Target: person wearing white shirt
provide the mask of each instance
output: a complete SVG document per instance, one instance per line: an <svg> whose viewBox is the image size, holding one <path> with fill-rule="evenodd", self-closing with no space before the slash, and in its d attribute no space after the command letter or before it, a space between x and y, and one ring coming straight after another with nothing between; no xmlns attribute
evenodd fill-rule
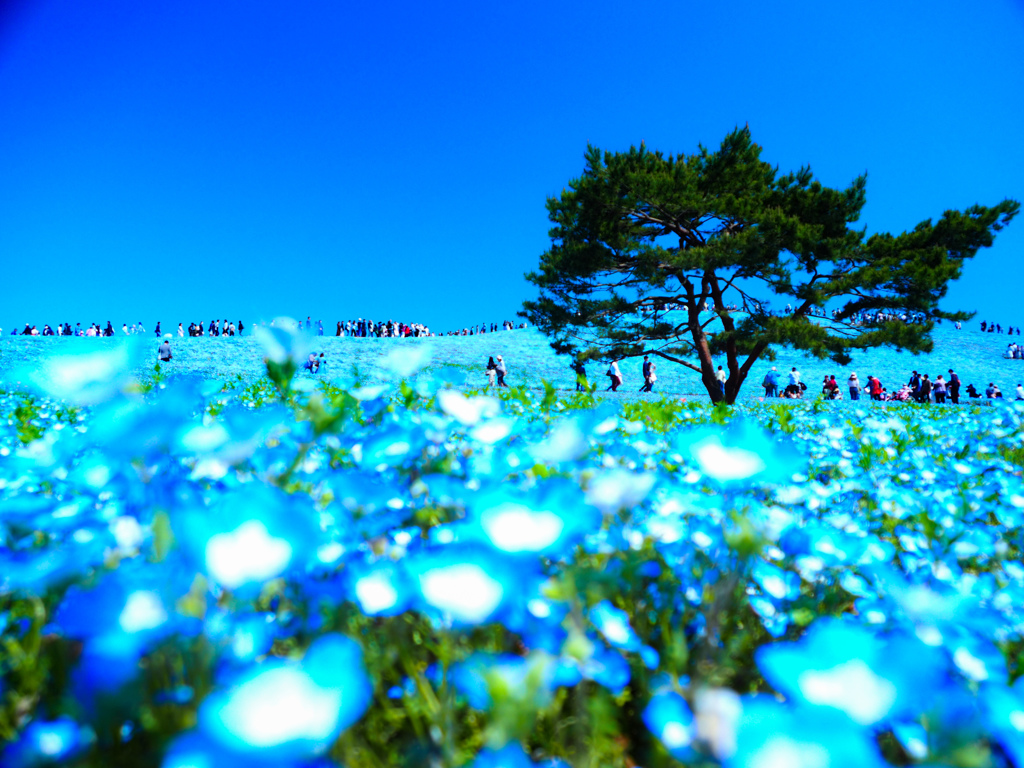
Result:
<svg viewBox="0 0 1024 768"><path fill-rule="evenodd" d="M725 387L727 379L727 376L721 365L719 365L715 375L720 387L721 393L723 397L725 394Z"/></svg>

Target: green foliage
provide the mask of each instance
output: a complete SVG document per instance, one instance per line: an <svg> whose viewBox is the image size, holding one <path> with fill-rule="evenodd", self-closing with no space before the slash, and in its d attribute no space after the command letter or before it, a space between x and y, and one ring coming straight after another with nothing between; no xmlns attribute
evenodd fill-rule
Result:
<svg viewBox="0 0 1024 768"><path fill-rule="evenodd" d="M773 359L775 347L788 346L841 363L849 362L849 351L884 345L917 353L930 351L933 323L941 319L966 319L969 315L942 311L937 306L969 257L993 243L994 237L1017 214L1020 204L1008 199L992 207L974 205L963 211L947 210L938 221L927 220L898 235L853 229L865 204L866 176L857 177L847 189L830 189L814 178L809 166L785 175L761 159L761 150L745 127L727 135L716 153L702 147L692 155L666 156L640 146L621 153L603 152L589 145L583 175L547 203L552 245L542 256L539 270L526 275L541 293L520 312L550 337L553 349L583 359L632 357L648 353L698 372L713 402L734 402L752 364L762 356ZM905 311L924 315L922 323L859 321L860 312ZM755 296L773 296L796 307L792 313L778 316L766 312ZM833 329L810 322L811 315L823 315L828 304L841 307ZM728 375L724 396L715 379L715 360L724 356ZM727 307L740 304L743 315ZM714 311L702 312L706 301Z"/></svg>

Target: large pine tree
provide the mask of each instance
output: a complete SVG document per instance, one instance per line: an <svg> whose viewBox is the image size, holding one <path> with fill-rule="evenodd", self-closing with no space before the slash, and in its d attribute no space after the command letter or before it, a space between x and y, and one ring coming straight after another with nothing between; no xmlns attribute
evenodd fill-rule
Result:
<svg viewBox="0 0 1024 768"><path fill-rule="evenodd" d="M726 136L717 152L701 147L694 155L668 156L639 147L620 154L587 147L585 172L557 197L548 199L551 246L541 257L539 271L526 274L540 294L520 312L549 336L555 351L589 358L621 359L650 353L698 372L713 402L734 402L753 363L782 345L848 363L850 350L887 345L917 353L931 350L931 331L937 319L968 319L968 313L942 311L937 306L966 260L993 243L994 237L1017 213L1020 203L1007 199L992 207L976 205L962 211L947 210L937 222L928 220L901 234L873 234L853 228L865 203L866 176L859 176L847 189L832 189L816 181L809 167L784 175L760 158L761 150L745 127ZM923 316L923 323L863 320L889 310ZM723 359L728 373L724 397L715 378L716 361ZM821 322L826 306L840 309L836 321ZM755 297L772 296L773 313ZM776 311L787 303L793 305L790 313Z"/></svg>

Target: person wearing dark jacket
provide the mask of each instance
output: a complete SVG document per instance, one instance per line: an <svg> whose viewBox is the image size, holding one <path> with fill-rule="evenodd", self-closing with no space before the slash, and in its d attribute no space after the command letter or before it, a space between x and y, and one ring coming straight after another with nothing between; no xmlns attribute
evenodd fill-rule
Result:
<svg viewBox="0 0 1024 768"><path fill-rule="evenodd" d="M932 384L927 374L924 374L920 384L920 387L918 397L918 402L923 403L929 403L932 389Z"/></svg>
<svg viewBox="0 0 1024 768"><path fill-rule="evenodd" d="M576 391L585 391L588 385L585 368L583 361L579 359L575 359L571 365L572 368L576 374Z"/></svg>
<svg viewBox="0 0 1024 768"><path fill-rule="evenodd" d="M960 379L953 369L948 369L949 379L948 388L951 401L954 405L959 403L959 394L961 383Z"/></svg>

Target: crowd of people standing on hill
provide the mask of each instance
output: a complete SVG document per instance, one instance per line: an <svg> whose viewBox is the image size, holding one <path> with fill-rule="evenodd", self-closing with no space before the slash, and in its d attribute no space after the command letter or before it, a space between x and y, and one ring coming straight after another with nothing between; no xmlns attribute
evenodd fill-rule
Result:
<svg viewBox="0 0 1024 768"><path fill-rule="evenodd" d="M357 318L353 320L337 321L335 331L336 337L385 338L432 337L437 336L425 324L396 322L392 320L380 321ZM31 324L26 324L23 330L12 329L11 335L42 336L114 337L112 336L144 334L146 330L142 323L122 324L120 334L108 320L105 326L91 324L85 328L78 322L73 329L70 323L61 323L54 328L47 324L41 329ZM240 319L237 323L217 319L205 324L201 321L189 323L187 327L179 322L177 329L178 337L215 337L243 336L246 326ZM501 323L484 323L441 334L445 336L471 336L526 327L526 323L515 324L507 320ZM298 325L314 335L325 336L323 320L313 321L308 315L305 322L299 321ZM155 328L156 337L162 336L161 323L157 322Z"/></svg>
<svg viewBox="0 0 1024 768"><path fill-rule="evenodd" d="M948 379L939 373L933 381L929 375L913 371L909 380L896 389L890 390L874 375L868 377L865 382L861 382L856 372L851 373L846 382L850 400L859 400L863 394L876 401L931 403L943 403L959 404L962 387L970 399L981 399L992 400L1004 397L998 386L991 381L983 393L978 391L972 383L963 388L960 376L952 369L948 369ZM766 397L780 397L792 399L802 398L808 387L801 380L801 374L795 366L790 370L786 388L779 392L779 375L774 365L762 381ZM821 394L828 399L843 400L842 388L834 375L825 375L822 382ZM1016 399L1024 401L1024 385L1019 383L1015 389Z"/></svg>
<svg viewBox="0 0 1024 768"><path fill-rule="evenodd" d="M980 326L981 333L994 333L1003 334L1002 325L997 323L991 324L986 321L981 321ZM1007 326L1006 335L1015 335L1020 336L1021 332L1020 327Z"/></svg>

